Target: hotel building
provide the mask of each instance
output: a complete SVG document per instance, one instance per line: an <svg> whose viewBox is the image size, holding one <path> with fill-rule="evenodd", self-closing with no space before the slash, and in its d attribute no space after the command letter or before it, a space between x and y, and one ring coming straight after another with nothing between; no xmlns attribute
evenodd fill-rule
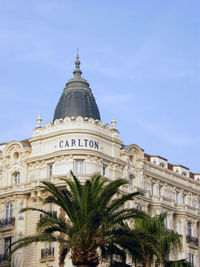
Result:
<svg viewBox="0 0 200 267"><path fill-rule="evenodd" d="M151 215L167 212L166 227L170 230L175 231L182 235L182 251L170 255L172 260L186 258L196 266L200 266L199 249L200 219L200 174L192 173L187 167L169 163L167 159L160 156L146 154L140 147L134 144L124 145L120 139L115 120L111 120L111 124L102 124L97 104L87 81L81 75L79 56L77 56L75 63L74 77L68 81L55 110L53 122L47 122L42 127L42 120L39 116L32 137L26 140L9 142L0 144L0 267L6 266L6 260L5 250L11 243L22 237L35 233L36 224L41 215L37 212L31 211L20 213L21 208L26 207L42 208L42 202L47 193L38 188L42 181L51 181L59 186L63 185L58 177L68 177L72 169L82 182L93 173L98 172L112 180L123 177L128 179L129 184L122 189L126 192L140 191L144 194L135 199L134 203L130 204L138 209L143 209ZM19 250L14 255L14 265L22 267L54 267L59 266L59 245L38 243ZM47 204L44 208L48 211L60 213L57 207ZM70 260L66 259L65 266L72 267Z"/></svg>

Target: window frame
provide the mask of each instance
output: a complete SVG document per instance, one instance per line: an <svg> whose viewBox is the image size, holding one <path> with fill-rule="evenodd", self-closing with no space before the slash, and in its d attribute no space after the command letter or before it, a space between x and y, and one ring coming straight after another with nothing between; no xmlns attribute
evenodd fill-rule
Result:
<svg viewBox="0 0 200 267"><path fill-rule="evenodd" d="M21 176L19 171L15 171L12 176L13 178L13 183L15 184L19 184L20 182L20 180Z"/></svg>
<svg viewBox="0 0 200 267"><path fill-rule="evenodd" d="M74 159L73 164L73 169L75 174L84 174L85 172L85 159L77 158L78 159Z"/></svg>
<svg viewBox="0 0 200 267"><path fill-rule="evenodd" d="M55 173L55 162L49 162L47 165L47 176L49 177L53 177Z"/></svg>
<svg viewBox="0 0 200 267"><path fill-rule="evenodd" d="M13 217L13 204L9 202L10 203L7 203L6 207L5 218L9 220L9 219Z"/></svg>

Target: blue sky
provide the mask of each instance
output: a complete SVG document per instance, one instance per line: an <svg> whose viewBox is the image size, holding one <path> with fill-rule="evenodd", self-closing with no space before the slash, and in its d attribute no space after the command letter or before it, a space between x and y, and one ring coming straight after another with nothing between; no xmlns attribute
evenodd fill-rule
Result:
<svg viewBox="0 0 200 267"><path fill-rule="evenodd" d="M116 119L121 139L127 144L135 143L144 149L146 153L163 156L174 164L181 164L188 167L194 172L200 172L200 49L200 1L176 0L140 0L103 0L99 1L79 0L10 0L1 2L0 9L0 114L1 127L0 132L0 142L19 140L30 137L36 124L35 119L39 113L43 119L43 123L52 121L54 110L67 80L72 77L77 46L79 50L83 77L89 81L99 107L103 123L111 122L113 115Z"/></svg>

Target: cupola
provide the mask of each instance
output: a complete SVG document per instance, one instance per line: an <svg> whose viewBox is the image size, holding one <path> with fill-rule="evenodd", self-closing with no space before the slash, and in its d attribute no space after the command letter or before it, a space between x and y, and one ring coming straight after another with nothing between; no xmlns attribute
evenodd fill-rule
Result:
<svg viewBox="0 0 200 267"><path fill-rule="evenodd" d="M85 79L81 77L82 72L80 69L80 65L79 54L77 53L75 64L75 68L73 72L74 76L73 78L68 80L61 96L55 110L53 121L57 119L63 119L67 117L75 118L79 116L90 118L92 118L95 120L101 120L99 110L94 97L92 91L89 87L89 83Z"/></svg>

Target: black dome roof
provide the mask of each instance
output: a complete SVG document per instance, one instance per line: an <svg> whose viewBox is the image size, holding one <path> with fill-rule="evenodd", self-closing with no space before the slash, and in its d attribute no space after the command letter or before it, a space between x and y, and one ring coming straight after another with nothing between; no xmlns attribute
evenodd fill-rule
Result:
<svg viewBox="0 0 200 267"><path fill-rule="evenodd" d="M90 88L89 89L89 84L85 79L81 77L82 71L81 73L80 66L79 56L78 53L76 59L75 64L74 77L67 82L66 87L65 87L58 103L55 110L53 121L57 119L63 119L66 117L75 117L79 116L91 118L99 120L101 120L99 110L94 97Z"/></svg>

